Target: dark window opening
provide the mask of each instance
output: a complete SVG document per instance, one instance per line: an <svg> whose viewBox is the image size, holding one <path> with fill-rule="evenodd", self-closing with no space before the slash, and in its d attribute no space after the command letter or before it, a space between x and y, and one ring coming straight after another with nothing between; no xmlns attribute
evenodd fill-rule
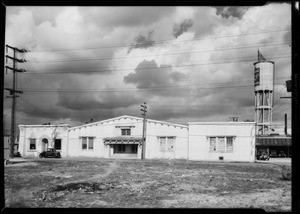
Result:
<svg viewBox="0 0 300 214"><path fill-rule="evenodd" d="M118 151L121 152L125 152L125 145L118 145Z"/></svg>
<svg viewBox="0 0 300 214"><path fill-rule="evenodd" d="M131 153L133 154L137 154L138 146L139 145L131 145Z"/></svg>
<svg viewBox="0 0 300 214"><path fill-rule="evenodd" d="M58 150L61 150L61 139L55 139L54 148Z"/></svg>
<svg viewBox="0 0 300 214"><path fill-rule="evenodd" d="M36 148L36 139L30 139L30 150L35 150Z"/></svg>

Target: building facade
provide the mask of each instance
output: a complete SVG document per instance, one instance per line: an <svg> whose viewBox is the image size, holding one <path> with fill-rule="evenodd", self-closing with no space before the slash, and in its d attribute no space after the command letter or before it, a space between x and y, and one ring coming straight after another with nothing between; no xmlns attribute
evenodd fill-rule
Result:
<svg viewBox="0 0 300 214"><path fill-rule="evenodd" d="M141 158L142 152L142 142L143 118L128 116L119 117L75 127L69 129L69 148L67 156L83 156L109 158L109 157L132 158ZM188 138L187 140L188 127L186 126L148 119L147 123L145 158L187 158L187 154Z"/></svg>
<svg viewBox="0 0 300 214"><path fill-rule="evenodd" d="M217 160L230 161L236 161L255 162L255 122L190 122L189 125L189 159L192 160L219 161Z"/></svg>
<svg viewBox="0 0 300 214"><path fill-rule="evenodd" d="M69 125L64 124L62 125L19 125L20 132L19 143L19 151L22 156L34 157L38 157L41 152L45 151L49 148L55 148L60 151L62 156L67 156L67 152L69 148L67 147L68 143L68 133Z"/></svg>
<svg viewBox="0 0 300 214"><path fill-rule="evenodd" d="M62 157L88 157L111 158L129 158L142 159L142 142L143 118L128 116L121 116L115 118L87 124L70 128L68 125L20 125L20 136L19 151L22 156L38 156L40 152L44 151L48 148L55 148L61 152ZM255 145L255 134L254 123L245 122L205 123L191 123L187 126L160 121L147 119L146 124L145 159L178 159L201 160L219 160L223 156L223 161L254 161Z"/></svg>

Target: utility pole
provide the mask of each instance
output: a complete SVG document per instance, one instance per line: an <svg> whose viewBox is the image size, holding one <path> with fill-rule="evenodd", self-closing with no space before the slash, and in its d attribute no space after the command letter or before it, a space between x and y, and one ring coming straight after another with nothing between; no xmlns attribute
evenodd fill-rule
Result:
<svg viewBox="0 0 300 214"><path fill-rule="evenodd" d="M287 92L292 92L292 80L287 80L286 83ZM287 137L287 114L285 114L284 117L285 126L284 127L284 133ZM289 96L284 96L286 97L280 97L280 99L287 99L285 98L290 99L293 97Z"/></svg>
<svg viewBox="0 0 300 214"><path fill-rule="evenodd" d="M285 114L284 117L285 124L284 128L284 132L287 137L287 114Z"/></svg>
<svg viewBox="0 0 300 214"><path fill-rule="evenodd" d="M145 159L145 155L146 149L145 151L146 145L146 114L147 110L146 110L147 108L146 103L145 101L143 105L141 105L142 109L139 109L143 112L141 114L143 117L143 126L142 141L142 159Z"/></svg>
<svg viewBox="0 0 300 214"><path fill-rule="evenodd" d="M9 48L13 50L13 57L6 55L6 62L7 64L7 59L11 59L13 62L13 67L5 66L6 70L6 74L8 69L13 71L13 79L12 88L3 88L8 91L9 91L10 95L11 96L6 96L6 98L12 98L11 120L11 127L10 146L10 158L14 158L14 154L15 134L15 116L16 102L16 98L20 96L16 95L17 94L22 94L23 92L19 90L17 90L16 83L16 76L17 72L21 73L27 71L23 69L17 69L16 63L23 63L27 61L25 60L16 58L16 54L17 52L22 53L24 53L28 51L24 49L18 49L18 48L7 45L6 46L6 53L8 48Z"/></svg>

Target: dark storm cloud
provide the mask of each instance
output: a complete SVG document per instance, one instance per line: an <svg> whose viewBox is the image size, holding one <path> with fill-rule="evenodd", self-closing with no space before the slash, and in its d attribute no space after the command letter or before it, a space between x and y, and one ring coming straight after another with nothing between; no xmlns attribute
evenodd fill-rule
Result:
<svg viewBox="0 0 300 214"><path fill-rule="evenodd" d="M131 47L129 48L127 53L128 53L133 49L146 49L150 47L154 46L154 40L152 40L153 31L148 32L148 35L144 36L146 35L141 35L141 34L135 37L135 44Z"/></svg>
<svg viewBox="0 0 300 214"><path fill-rule="evenodd" d="M37 105L33 106L26 106L20 105L20 108L19 106L18 111L25 114L26 116L38 118L42 118L56 120L56 119L65 118L70 116L69 112L62 111L61 109L56 109L52 107L40 106Z"/></svg>
<svg viewBox="0 0 300 214"><path fill-rule="evenodd" d="M131 106L137 104L141 102L141 100L130 93L122 92L89 92L87 93L65 93L59 94L59 98L57 104L57 105L68 109L75 110L88 110L90 113L98 109L107 109L113 111L114 109L130 107ZM95 93L100 93L100 96L95 96L94 97Z"/></svg>
<svg viewBox="0 0 300 214"><path fill-rule="evenodd" d="M182 23L178 24L174 24L173 29L173 35L176 39L178 37L185 32L187 32L189 28L191 28L193 25L193 20L191 19L185 19Z"/></svg>
<svg viewBox="0 0 300 214"><path fill-rule="evenodd" d="M151 119L164 120L168 120L171 118L175 119L178 118L185 118L189 119L186 121L191 121L191 118L197 118L201 120L201 118L205 118L213 116L223 115L227 116L232 114L231 112L235 109L230 106L214 105L209 105L211 106L204 105L202 106L200 105L193 107L187 105L187 107L182 106L182 108L174 106L173 108L157 109L153 109L149 108L148 110L148 114Z"/></svg>
<svg viewBox="0 0 300 214"><path fill-rule="evenodd" d="M155 61L154 60L150 61L145 60L139 64L136 69L134 73L131 73L124 77L124 82L127 83L132 83L136 85L138 89L139 88L155 87L160 86L166 86L183 79L184 79L185 75L179 72L174 72L172 71L172 67L169 65L165 65L158 67Z"/></svg>
<svg viewBox="0 0 300 214"><path fill-rule="evenodd" d="M217 11L216 12L217 15L221 15L223 17L227 19L228 18L231 16L234 17L241 19L249 7L247 6L243 7L225 6L216 6Z"/></svg>
<svg viewBox="0 0 300 214"><path fill-rule="evenodd" d="M150 25L155 22L158 21L164 17L169 16L175 11L176 7L79 7L81 12L86 15L85 21L94 23L98 25L102 25L106 28L112 27L113 28L121 26L132 27L144 25Z"/></svg>
<svg viewBox="0 0 300 214"><path fill-rule="evenodd" d="M182 73L175 71L171 73L170 76L173 80L173 81L178 82L185 79L186 77L186 75Z"/></svg>

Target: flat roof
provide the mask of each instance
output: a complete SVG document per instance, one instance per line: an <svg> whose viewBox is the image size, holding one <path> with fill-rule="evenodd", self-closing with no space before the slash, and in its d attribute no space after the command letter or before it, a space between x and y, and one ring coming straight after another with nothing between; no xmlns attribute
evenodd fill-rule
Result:
<svg viewBox="0 0 300 214"><path fill-rule="evenodd" d="M189 122L188 125L253 125L256 123L254 122L235 122L229 121L231 122Z"/></svg>
<svg viewBox="0 0 300 214"><path fill-rule="evenodd" d="M283 136L279 137L275 137L271 136L273 137L256 137L256 141L255 145L258 146L291 146L292 144L291 137L287 137Z"/></svg>
<svg viewBox="0 0 300 214"><path fill-rule="evenodd" d="M60 124L56 125L52 124L54 125L19 125L19 127L70 127L70 125L68 124Z"/></svg>

